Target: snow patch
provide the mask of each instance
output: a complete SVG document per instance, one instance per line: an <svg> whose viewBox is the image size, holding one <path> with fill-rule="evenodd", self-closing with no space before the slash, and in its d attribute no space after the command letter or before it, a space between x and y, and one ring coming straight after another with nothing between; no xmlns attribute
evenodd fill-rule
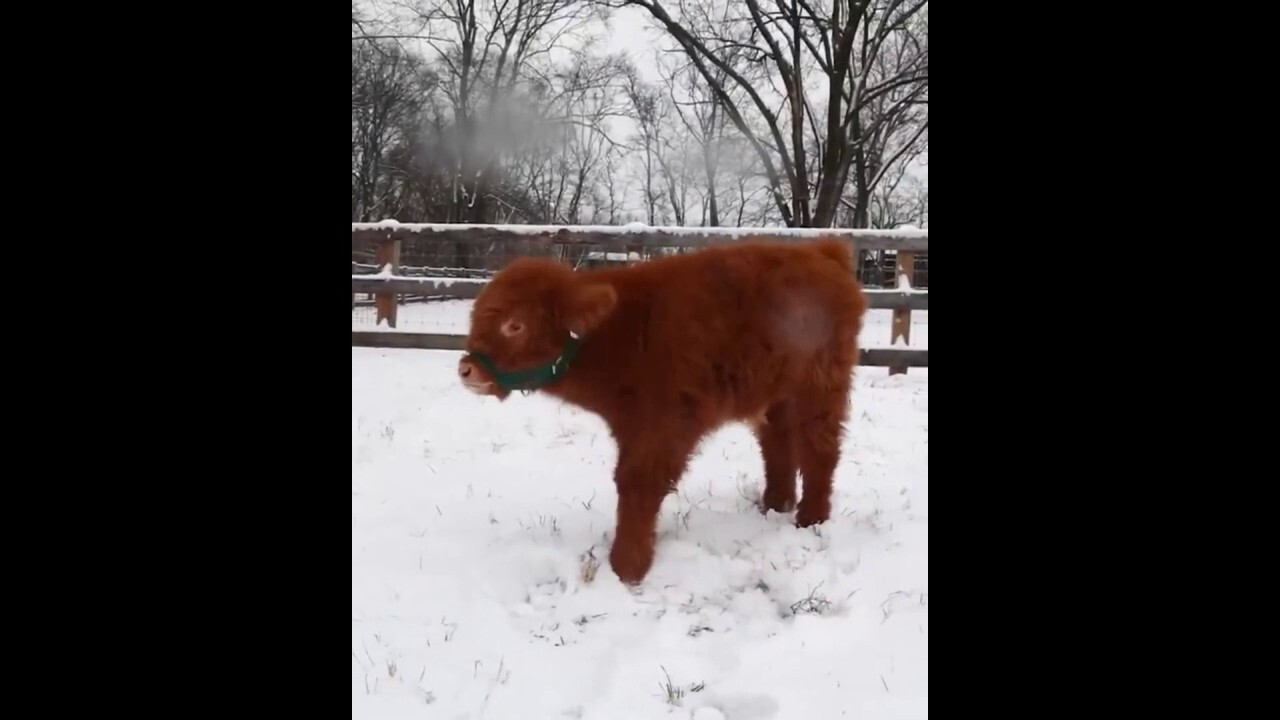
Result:
<svg viewBox="0 0 1280 720"><path fill-rule="evenodd" d="M856 717L882 719L928 717L928 373L889 377L879 368L858 369L843 458L837 470L831 520L819 528L799 530L790 515L762 514L752 505L763 484L758 444L748 428L731 426L707 438L659 518L656 562L648 579L634 592L618 583L607 562L617 497L610 478L617 451L600 419L538 394L500 402L473 397L459 385L453 352L352 348L352 717L364 720L417 717L752 720ZM461 312L469 303L439 303ZM400 307L402 326L411 306Z"/></svg>

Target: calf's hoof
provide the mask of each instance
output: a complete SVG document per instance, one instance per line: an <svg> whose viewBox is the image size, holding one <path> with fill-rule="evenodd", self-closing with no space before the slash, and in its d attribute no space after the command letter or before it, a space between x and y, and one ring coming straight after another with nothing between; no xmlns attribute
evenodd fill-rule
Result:
<svg viewBox="0 0 1280 720"><path fill-rule="evenodd" d="M796 523L797 527L804 528L824 523L829 519L830 511L830 506L813 507L802 502L796 515Z"/></svg>
<svg viewBox="0 0 1280 720"><path fill-rule="evenodd" d="M772 493L766 490L762 497L761 508L762 512L772 511L784 514L792 512L796 506L796 501L794 495L788 496L781 493Z"/></svg>
<svg viewBox="0 0 1280 720"><path fill-rule="evenodd" d="M632 544L615 542L610 553L610 564L615 574L623 584L634 586L640 583L647 574L652 565L654 557L653 549Z"/></svg>

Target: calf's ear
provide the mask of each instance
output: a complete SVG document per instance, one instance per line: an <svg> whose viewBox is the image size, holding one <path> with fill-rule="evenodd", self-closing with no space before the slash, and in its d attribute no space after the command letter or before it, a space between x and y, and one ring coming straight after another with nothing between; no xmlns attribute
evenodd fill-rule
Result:
<svg viewBox="0 0 1280 720"><path fill-rule="evenodd" d="M562 320L566 328L576 335L582 336L594 330L613 310L617 302L617 295L615 289L607 283L588 283L570 283L564 293L561 310Z"/></svg>

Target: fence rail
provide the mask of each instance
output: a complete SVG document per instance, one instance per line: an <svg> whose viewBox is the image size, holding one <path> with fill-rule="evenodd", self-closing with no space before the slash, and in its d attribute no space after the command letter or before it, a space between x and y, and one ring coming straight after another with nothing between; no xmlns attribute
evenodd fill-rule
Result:
<svg viewBox="0 0 1280 720"><path fill-rule="evenodd" d="M381 294L385 293L414 295L441 296L453 299L475 299L488 280L472 280L468 279L450 280L404 276L387 276L352 275L352 293ZM887 290L863 290L868 299L868 307L872 309L904 309L927 311L929 294L921 291L891 289Z"/></svg>
<svg viewBox="0 0 1280 720"><path fill-rule="evenodd" d="M862 250L896 250L902 252L928 252L928 233L921 230L887 230L788 228L772 229L750 228L692 228L617 226L561 226L352 223L352 243L398 241L430 235L444 241L477 244L495 243L588 245L607 251L625 251L632 247L655 248L695 248L724 243L829 238L848 240Z"/></svg>
<svg viewBox="0 0 1280 720"><path fill-rule="evenodd" d="M461 335L430 333L411 333L395 331L352 331L352 347L462 351L465 345L465 337ZM860 365L873 366L890 366L902 364L912 367L928 367L928 349L886 348L862 348Z"/></svg>
<svg viewBox="0 0 1280 720"><path fill-rule="evenodd" d="M408 238L446 243L515 245L526 253L545 252L549 246L589 246L607 251L666 248L697 248L717 244L759 240L777 241L828 238L847 240L855 250L897 250L898 289L865 289L869 309L893 310L890 348L864 348L861 352L860 365L888 367L891 374L905 373L909 367L928 367L928 350L900 346L909 344L911 311L928 311L928 292L911 289L915 254L928 252L928 231L906 230L700 228L659 228L627 226L517 226L400 224L396 223L352 223L352 248L376 246L376 264L352 262L352 308L357 307L356 294L373 295L377 309L377 321L395 329L399 296L447 299L475 299L487 281L484 270L450 267L452 278L424 277L400 274L430 269L400 266L401 243ZM463 349L464 335L352 330L352 346L456 351ZM473 272L481 277L457 277Z"/></svg>

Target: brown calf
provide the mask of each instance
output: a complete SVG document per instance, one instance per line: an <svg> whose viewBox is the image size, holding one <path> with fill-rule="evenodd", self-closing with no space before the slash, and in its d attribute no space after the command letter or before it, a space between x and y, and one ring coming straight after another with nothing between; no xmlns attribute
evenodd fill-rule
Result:
<svg viewBox="0 0 1280 720"><path fill-rule="evenodd" d="M795 510L797 469L804 481L795 522L803 528L829 519L833 472L838 463L865 305L848 246L838 241L727 245L648 261L631 267L575 271L560 262L532 258L518 259L494 276L475 300L465 354L457 370L468 390L504 400L512 390L540 390L596 414L606 422L619 448L614 476L618 496L616 535L610 555L612 568L623 583L639 583L653 565L656 522L665 495L675 487L700 439L728 422L750 422L762 449L765 479L763 509L783 512Z"/></svg>

